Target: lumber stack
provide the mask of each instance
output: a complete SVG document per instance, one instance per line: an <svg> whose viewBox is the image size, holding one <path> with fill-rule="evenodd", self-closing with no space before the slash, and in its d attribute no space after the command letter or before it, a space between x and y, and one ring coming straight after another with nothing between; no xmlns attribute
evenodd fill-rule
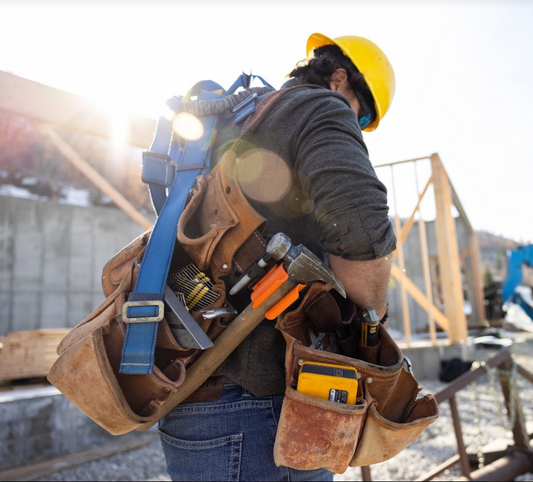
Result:
<svg viewBox="0 0 533 482"><path fill-rule="evenodd" d="M51 367L57 358L56 348L63 337L68 333L69 329L45 329L26 331L12 332L3 337L0 337L0 384L4 384L8 381L32 378L41 378L47 375Z"/></svg>

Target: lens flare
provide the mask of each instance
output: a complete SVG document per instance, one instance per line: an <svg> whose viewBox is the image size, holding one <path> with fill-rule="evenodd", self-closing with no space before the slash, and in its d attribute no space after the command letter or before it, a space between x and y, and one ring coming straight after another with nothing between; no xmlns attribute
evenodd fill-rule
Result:
<svg viewBox="0 0 533 482"><path fill-rule="evenodd" d="M282 158L273 152L265 149L254 149L245 153L242 157L237 160L237 178L243 192L248 197L260 202L271 203L279 201L289 192L292 181L291 169Z"/></svg>
<svg viewBox="0 0 533 482"><path fill-rule="evenodd" d="M201 138L204 132L203 126L199 119L198 119L193 115L187 112L183 112L176 115L173 122L173 126L174 130L178 135L184 139L189 140L197 140Z"/></svg>

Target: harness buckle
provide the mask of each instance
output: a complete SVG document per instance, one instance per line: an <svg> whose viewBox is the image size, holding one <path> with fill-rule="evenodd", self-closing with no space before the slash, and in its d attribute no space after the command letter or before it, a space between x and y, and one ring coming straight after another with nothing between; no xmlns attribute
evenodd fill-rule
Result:
<svg viewBox="0 0 533 482"><path fill-rule="evenodd" d="M139 300L135 301L128 301L123 305L122 312L122 319L124 323L132 323L159 322L163 319L164 315L164 302L159 300ZM154 316L136 317L132 317L128 316L128 309L134 307L158 307L158 314Z"/></svg>

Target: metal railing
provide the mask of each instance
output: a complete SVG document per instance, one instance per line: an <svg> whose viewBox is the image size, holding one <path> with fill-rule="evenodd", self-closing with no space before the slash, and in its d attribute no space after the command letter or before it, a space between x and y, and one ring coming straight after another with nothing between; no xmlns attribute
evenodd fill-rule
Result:
<svg viewBox="0 0 533 482"><path fill-rule="evenodd" d="M462 375L438 392L435 397L439 405L445 402L449 403L453 427L457 445L457 454L420 476L416 481L431 481L441 474L459 464L462 476L459 480L478 480L483 481L512 480L521 474L533 471L533 452L530 445L531 437L527 431L515 376L520 375L533 384L533 374L515 362L511 353L507 350L504 350L485 362L477 362L473 364L472 370ZM483 462L487 454L483 454L480 447L477 454L479 464L477 470L472 470L470 458L464 441L456 394L460 391L476 383L480 378L489 374L491 369L497 369L514 444L501 453L493 454L495 459L486 466ZM370 467L361 467L362 481L372 481Z"/></svg>

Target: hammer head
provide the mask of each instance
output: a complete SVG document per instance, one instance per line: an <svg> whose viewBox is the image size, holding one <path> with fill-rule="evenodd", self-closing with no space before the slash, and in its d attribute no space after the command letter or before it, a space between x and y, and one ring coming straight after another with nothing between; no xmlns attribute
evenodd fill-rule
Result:
<svg viewBox="0 0 533 482"><path fill-rule="evenodd" d="M267 253L275 259L284 260L286 265L287 272L290 278L299 283L309 283L315 281L321 281L328 284L346 298L345 290L342 284L331 270L325 263L307 248L301 244L297 246L292 245L290 239L281 232L273 236L266 249Z"/></svg>

